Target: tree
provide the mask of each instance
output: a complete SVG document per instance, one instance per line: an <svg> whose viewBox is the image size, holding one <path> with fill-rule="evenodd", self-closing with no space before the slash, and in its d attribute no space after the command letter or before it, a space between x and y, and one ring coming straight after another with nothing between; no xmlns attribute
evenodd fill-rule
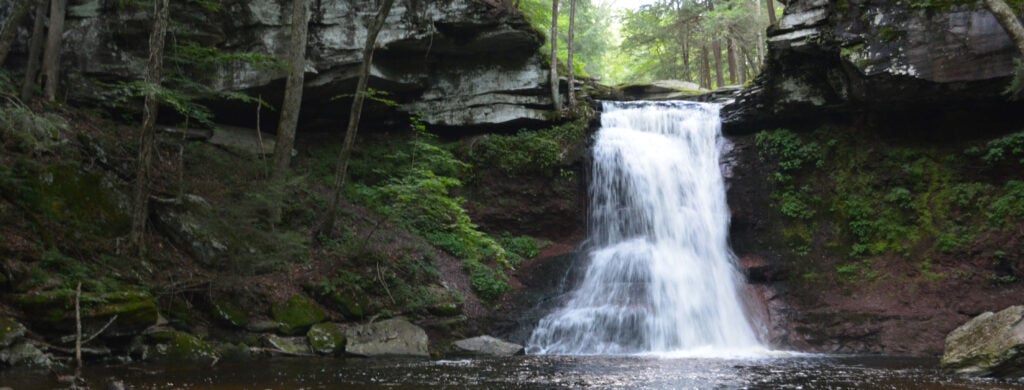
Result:
<svg viewBox="0 0 1024 390"><path fill-rule="evenodd" d="M334 180L330 202L326 211L325 219L315 233L330 233L333 229L345 182L345 178L355 139L361 114L362 107L366 96L370 69L377 37L385 22L393 4L393 0L384 0L368 32L363 50L363 60L360 68L358 81L351 108L348 125L343 144L336 167Z"/></svg>
<svg viewBox="0 0 1024 390"><path fill-rule="evenodd" d="M1013 41L1019 53L1024 57L1024 27L1009 5L1003 0L985 0L986 7L990 10Z"/></svg>
<svg viewBox="0 0 1024 390"><path fill-rule="evenodd" d="M132 226L130 234L130 240L133 247L137 249L140 257L145 255L144 233L148 217L148 204L152 154L153 154L155 133L154 129L159 106L159 100L157 92L161 83L163 63L163 54L169 16L169 0L159 0L154 5L154 22L153 29L149 38L149 56L145 81L147 85L147 89L144 106L142 127L139 133L139 141L133 209L132 214Z"/></svg>
<svg viewBox="0 0 1024 390"><path fill-rule="evenodd" d="M559 0L552 0L552 19L550 39L551 44L550 67L550 76L549 80L551 87L552 96L554 111L561 112L561 106L559 90L559 83L557 70L558 48L558 14Z"/></svg>
<svg viewBox="0 0 1024 390"><path fill-rule="evenodd" d="M4 64L14 41L14 38L21 21L29 11L34 0L22 0L15 5L12 13L8 18L2 29L0 29L0 67Z"/></svg>
<svg viewBox="0 0 1024 390"><path fill-rule="evenodd" d="M279 192L282 190L289 168L302 99L304 82L305 56L307 42L308 14L305 0L292 0L292 11L290 49L288 55L288 73L273 157L273 162L270 180L276 194L270 217L271 223L276 224L280 222L283 197Z"/></svg>
<svg viewBox="0 0 1024 390"><path fill-rule="evenodd" d="M570 8L567 49L568 49L567 61L568 65L568 99L570 110L575 110L576 104L576 99L574 87L575 79L575 74L574 70L575 66L574 59L574 34L575 26L576 0L570 0Z"/></svg>
<svg viewBox="0 0 1024 390"><path fill-rule="evenodd" d="M40 66L40 57L42 53L45 39L45 27L48 4L47 0L38 0L36 6L36 10L34 18L32 34L29 51L28 60L20 94L21 100L27 102L32 99L34 93L37 87L37 78Z"/></svg>
<svg viewBox="0 0 1024 390"><path fill-rule="evenodd" d="M56 97L57 87L59 80L59 70L60 54L66 9L66 0L51 0L50 15L50 20L43 60L42 65L42 72L44 76L44 95L48 101L55 101Z"/></svg>
<svg viewBox="0 0 1024 390"><path fill-rule="evenodd" d="M767 0L767 8L769 21L770 25L774 26L777 24L775 8L773 0Z"/></svg>

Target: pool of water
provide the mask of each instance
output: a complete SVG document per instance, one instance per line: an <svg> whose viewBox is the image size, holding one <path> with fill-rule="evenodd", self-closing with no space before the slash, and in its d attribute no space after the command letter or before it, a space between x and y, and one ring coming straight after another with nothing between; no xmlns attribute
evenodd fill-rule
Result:
<svg viewBox="0 0 1024 390"><path fill-rule="evenodd" d="M134 365L85 368L83 375L93 388L103 389L114 380L120 380L130 389L433 389L439 388L516 389L588 388L603 389L990 389L1024 389L1024 382L960 377L942 372L934 359L867 356L807 356L735 359L671 358L624 356L520 356L516 357L430 360L420 359L308 359L285 358L223 363L211 367L150 365ZM49 371L8 370L0 372L0 385L19 390L50 389L62 386Z"/></svg>

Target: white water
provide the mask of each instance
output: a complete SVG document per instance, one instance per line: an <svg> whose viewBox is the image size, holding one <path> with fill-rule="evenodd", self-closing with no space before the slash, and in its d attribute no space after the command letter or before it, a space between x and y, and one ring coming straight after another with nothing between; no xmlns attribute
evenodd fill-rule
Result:
<svg viewBox="0 0 1024 390"><path fill-rule="evenodd" d="M717 105L684 102L605 102L594 150L593 175L590 189L589 264L584 276L567 305L542 319L530 338L527 352L539 354L627 354L646 353L669 356L734 356L763 351L745 315L737 290L742 280L735 267L735 258L727 243L729 215L719 161L720 121Z"/></svg>

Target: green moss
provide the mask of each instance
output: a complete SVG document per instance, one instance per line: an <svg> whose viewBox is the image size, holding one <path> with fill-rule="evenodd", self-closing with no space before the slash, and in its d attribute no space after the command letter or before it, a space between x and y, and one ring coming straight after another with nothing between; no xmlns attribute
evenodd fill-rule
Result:
<svg viewBox="0 0 1024 390"><path fill-rule="evenodd" d="M340 325L332 323L321 323L312 326L306 335L314 352L326 355L335 355L344 353L346 341L344 330Z"/></svg>
<svg viewBox="0 0 1024 390"><path fill-rule="evenodd" d="M107 333L128 333L139 332L156 323L158 312L155 300L147 293L132 291L110 293L99 293L83 292L81 299L83 326L89 329L99 330L112 316L117 315L118 319L108 328ZM74 329L74 292L68 289L24 293L13 297L15 305L29 315L32 323L46 329L68 331Z"/></svg>
<svg viewBox="0 0 1024 390"><path fill-rule="evenodd" d="M901 38L906 33L891 26L882 26L878 28L877 33L882 42L887 42L885 43L893 42Z"/></svg>
<svg viewBox="0 0 1024 390"><path fill-rule="evenodd" d="M219 356L213 347L208 343L191 334L170 330L155 332L148 335L149 339L157 343L156 350L159 360L174 363L185 363L208 364L213 361L219 359Z"/></svg>
<svg viewBox="0 0 1024 390"><path fill-rule="evenodd" d="M212 307L215 317L225 323L242 329L248 322L248 317L245 310L229 300L225 299L214 299L212 302Z"/></svg>
<svg viewBox="0 0 1024 390"><path fill-rule="evenodd" d="M326 318L326 314L320 306L309 298L304 295L298 294L293 296L283 303L272 308L273 319L281 324L280 330L282 333L291 335L300 333L306 330L312 325L321 322Z"/></svg>

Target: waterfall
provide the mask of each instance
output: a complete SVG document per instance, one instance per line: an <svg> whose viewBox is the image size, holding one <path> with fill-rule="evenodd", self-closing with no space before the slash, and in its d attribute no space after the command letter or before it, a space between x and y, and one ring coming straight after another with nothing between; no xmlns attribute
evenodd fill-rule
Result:
<svg viewBox="0 0 1024 390"><path fill-rule="evenodd" d="M735 266L735 257L727 243L729 213L719 161L720 123L717 105L687 102L604 102L601 124L593 150L593 164L590 197L588 265L581 282L566 305L543 318L533 332L528 343L528 353L551 354L716 353L760 348L737 293L742 280Z"/></svg>

